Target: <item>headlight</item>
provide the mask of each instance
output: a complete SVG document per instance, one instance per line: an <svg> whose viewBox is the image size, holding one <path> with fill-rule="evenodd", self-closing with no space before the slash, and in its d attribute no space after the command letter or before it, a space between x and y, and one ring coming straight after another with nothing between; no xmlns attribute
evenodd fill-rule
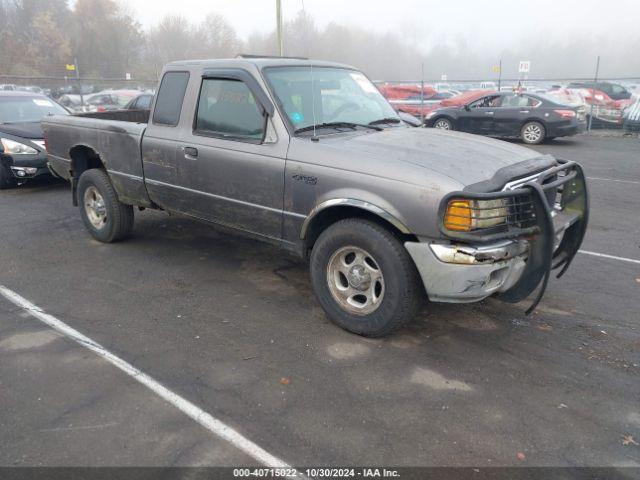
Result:
<svg viewBox="0 0 640 480"><path fill-rule="evenodd" d="M506 222L508 214L507 199L483 200L452 199L448 203L444 218L444 227L452 231L468 232L474 230L488 228L500 225Z"/></svg>
<svg viewBox="0 0 640 480"><path fill-rule="evenodd" d="M4 138L0 138L0 141L3 147L5 154L37 154L38 152L37 150L25 144L8 139Z"/></svg>

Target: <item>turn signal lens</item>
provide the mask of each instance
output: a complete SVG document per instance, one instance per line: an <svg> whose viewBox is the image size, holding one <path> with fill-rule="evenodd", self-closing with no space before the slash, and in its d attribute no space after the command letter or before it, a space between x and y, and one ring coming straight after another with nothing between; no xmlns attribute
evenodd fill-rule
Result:
<svg viewBox="0 0 640 480"><path fill-rule="evenodd" d="M444 219L444 226L449 230L467 232L471 230L472 222L472 212L470 202L469 200L451 200L448 204Z"/></svg>
<svg viewBox="0 0 640 480"><path fill-rule="evenodd" d="M485 229L495 227L507 222L508 212L507 200L503 198L502 199L486 200L473 200L455 199L449 201L447 207L444 218L444 224L445 228L451 231L467 232L479 229Z"/></svg>

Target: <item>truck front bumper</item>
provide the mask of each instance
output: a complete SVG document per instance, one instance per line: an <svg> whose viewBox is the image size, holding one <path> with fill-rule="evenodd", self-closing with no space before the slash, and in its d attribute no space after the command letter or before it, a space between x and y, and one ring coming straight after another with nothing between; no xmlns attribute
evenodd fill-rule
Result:
<svg viewBox="0 0 640 480"><path fill-rule="evenodd" d="M430 300L436 302L465 303L479 301L497 292L505 292L519 280L523 272L529 248L528 242L524 240L509 240L487 245L446 244L419 242L406 242L405 246L412 258L419 272Z"/></svg>
<svg viewBox="0 0 640 480"><path fill-rule="evenodd" d="M582 243L588 222L589 206L586 182L582 168L574 162L558 160L558 165L535 175L507 183L501 192L489 193L455 192L451 197L491 198L529 194L534 208L524 215L535 220L535 224L517 228L511 232L507 230L497 235L473 235L443 231L452 240L448 243L441 241L406 242L405 246L413 259L421 276L430 300L444 302L475 302L495 293L502 300L509 303L516 303L526 298L540 285L536 298L526 313L532 312L544 293L552 269L560 269L558 279L566 271Z"/></svg>

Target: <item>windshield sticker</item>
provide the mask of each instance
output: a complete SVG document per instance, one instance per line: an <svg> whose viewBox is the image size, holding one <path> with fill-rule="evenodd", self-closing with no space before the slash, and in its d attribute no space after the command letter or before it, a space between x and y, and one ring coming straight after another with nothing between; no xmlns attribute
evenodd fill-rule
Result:
<svg viewBox="0 0 640 480"><path fill-rule="evenodd" d="M291 120L294 124L297 124L303 121L304 121L304 117L301 113L297 112L293 112L289 115Z"/></svg>
<svg viewBox="0 0 640 480"><path fill-rule="evenodd" d="M33 99L33 102L37 105L43 107L53 107L53 105L50 101L42 99Z"/></svg>
<svg viewBox="0 0 640 480"><path fill-rule="evenodd" d="M363 74L359 73L351 73L350 75L356 82L365 93L373 93L378 92L376 88Z"/></svg>

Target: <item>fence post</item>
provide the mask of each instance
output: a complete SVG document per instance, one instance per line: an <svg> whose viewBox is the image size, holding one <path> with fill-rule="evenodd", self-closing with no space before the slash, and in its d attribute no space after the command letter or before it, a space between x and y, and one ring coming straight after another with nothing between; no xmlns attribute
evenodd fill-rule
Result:
<svg viewBox="0 0 640 480"><path fill-rule="evenodd" d="M592 91L592 101L590 111L589 121L587 131L590 132L592 128L593 116L594 103L595 95L595 88L593 88ZM600 56L597 56L596 68L595 73L594 81L597 82L598 80L599 70L600 60Z"/></svg>

